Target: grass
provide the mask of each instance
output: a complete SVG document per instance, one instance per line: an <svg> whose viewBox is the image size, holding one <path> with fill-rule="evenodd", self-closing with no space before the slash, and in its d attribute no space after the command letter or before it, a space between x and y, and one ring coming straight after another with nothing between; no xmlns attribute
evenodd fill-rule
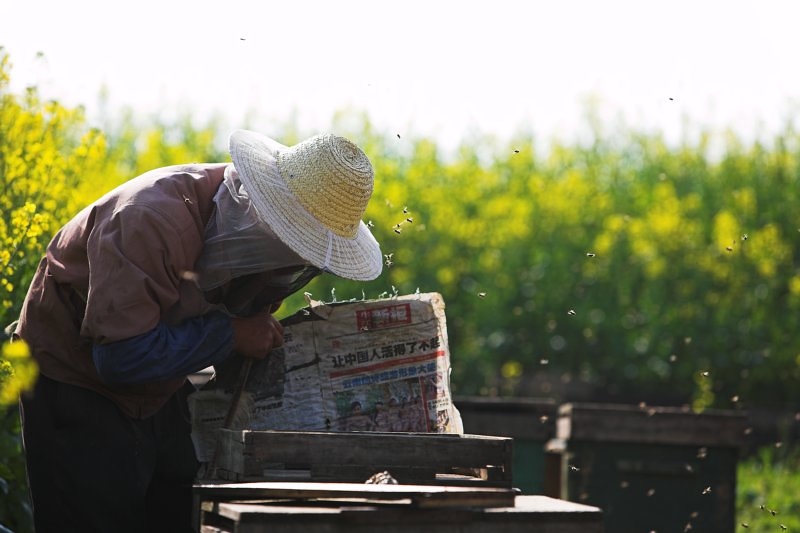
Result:
<svg viewBox="0 0 800 533"><path fill-rule="evenodd" d="M800 532L800 447L789 449L771 446L762 448L754 455L739 463L737 475L737 532L773 532L777 531Z"/></svg>

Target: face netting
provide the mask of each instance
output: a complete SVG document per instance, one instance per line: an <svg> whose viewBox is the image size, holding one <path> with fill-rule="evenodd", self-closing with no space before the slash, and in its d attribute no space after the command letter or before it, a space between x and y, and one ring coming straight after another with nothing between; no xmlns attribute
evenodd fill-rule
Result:
<svg viewBox="0 0 800 533"><path fill-rule="evenodd" d="M280 240L266 224L259 220L255 211L233 165L229 165L225 170L224 179L214 198L216 208L207 225L203 250L195 268L198 286L205 292L225 285L232 280L253 274L276 272L269 282L271 286L288 288L295 283L298 272L315 268Z"/></svg>

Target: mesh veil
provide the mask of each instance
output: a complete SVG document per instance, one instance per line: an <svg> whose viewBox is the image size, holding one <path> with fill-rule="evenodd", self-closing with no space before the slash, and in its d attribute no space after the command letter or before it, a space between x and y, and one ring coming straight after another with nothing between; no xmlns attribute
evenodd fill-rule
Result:
<svg viewBox="0 0 800 533"><path fill-rule="evenodd" d="M308 265L309 263L281 241L269 227L259 219L233 165L229 165L225 170L224 179L214 198L215 209L206 228L204 246L201 254L195 266L198 285L204 292L224 285L235 278L258 273Z"/></svg>

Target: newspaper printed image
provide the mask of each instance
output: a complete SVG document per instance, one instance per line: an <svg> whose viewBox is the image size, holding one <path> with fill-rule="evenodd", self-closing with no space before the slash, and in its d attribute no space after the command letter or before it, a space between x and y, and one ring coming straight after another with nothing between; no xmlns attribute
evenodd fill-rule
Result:
<svg viewBox="0 0 800 533"><path fill-rule="evenodd" d="M268 430L463 433L460 415L453 404L450 389L450 359L443 299L439 293L423 293L380 299L326 304L317 302L284 320L284 346L272 351L266 359L254 361L238 405L231 429ZM216 429L222 426L238 383L242 358L234 357L218 368L206 386L189 397L195 445L200 461L207 461L213 452Z"/></svg>

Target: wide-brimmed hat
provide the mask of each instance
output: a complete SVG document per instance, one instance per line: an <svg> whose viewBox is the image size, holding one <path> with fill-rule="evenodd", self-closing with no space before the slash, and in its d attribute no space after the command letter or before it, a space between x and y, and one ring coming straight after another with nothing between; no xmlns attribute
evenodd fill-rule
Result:
<svg viewBox="0 0 800 533"><path fill-rule="evenodd" d="M229 149L234 165L258 215L285 244L310 263L345 278L356 280L371 280L381 275L382 257L380 247L362 218L373 191L374 170L366 154L351 141L333 134L317 135L290 147L261 134L245 130L236 130L229 137Z"/></svg>

